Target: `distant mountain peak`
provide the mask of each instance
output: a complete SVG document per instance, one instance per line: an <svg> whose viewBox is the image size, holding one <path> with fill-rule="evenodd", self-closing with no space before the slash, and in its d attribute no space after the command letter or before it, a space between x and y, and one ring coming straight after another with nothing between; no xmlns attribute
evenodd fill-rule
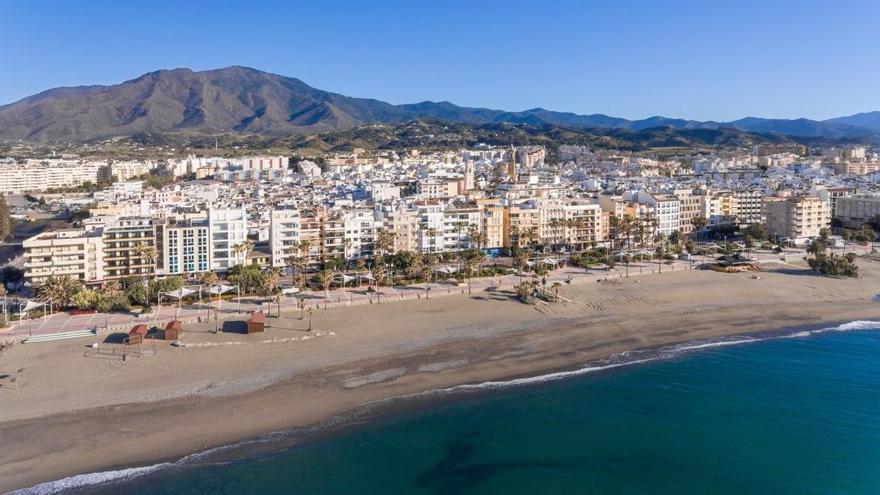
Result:
<svg viewBox="0 0 880 495"><path fill-rule="evenodd" d="M420 119L433 119L466 124L504 123L559 126L575 129L600 128L639 130L664 126L680 129L715 129L729 127L752 132L777 132L790 135L820 137L862 136L880 132L880 112L868 112L820 122L807 119L766 119L750 117L727 123L694 121L656 116L641 120L629 120L600 114L582 115L537 107L518 112L458 106L448 101L424 101L413 104L394 105L374 99L354 98L314 88L298 79L261 71L250 67L237 65L219 69L196 71L184 67L154 71L116 85L55 88L0 107L0 140L77 141L147 132L180 132L197 133L236 132L275 136L342 130L373 123L395 124Z"/></svg>

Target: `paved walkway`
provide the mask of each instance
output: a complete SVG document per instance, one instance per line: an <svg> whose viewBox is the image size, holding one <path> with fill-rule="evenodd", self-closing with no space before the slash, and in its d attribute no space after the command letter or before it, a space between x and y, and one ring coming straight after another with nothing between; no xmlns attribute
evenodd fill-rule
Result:
<svg viewBox="0 0 880 495"><path fill-rule="evenodd" d="M255 296L244 296L220 302L205 300L201 303L178 305L172 303L152 310L149 314L121 313L102 313L78 315L63 313L14 323L10 329L0 330L0 336L31 336L83 330L103 330L126 331L135 324L142 323L157 325L176 319L186 322L210 321L213 310L218 308L222 319L240 318L253 311L268 308L266 299ZM425 283L407 286L381 287L378 292L360 288L343 288L326 291L307 291L292 297L283 297L281 303L282 313L300 311L298 304L302 300L306 308L322 309L359 304L389 303L396 301L422 299L426 296ZM553 271L546 276L548 288L553 282L577 284L625 276L627 270L624 264L618 264L616 268L610 271L604 268L586 270L574 267L566 267ZM522 280L531 279L540 281L541 277L526 275L505 275L493 277L478 278L472 279L472 292L477 293L490 288L499 289L511 289ZM460 286L449 283L438 282L429 284L429 298L468 293L467 282ZM643 276L658 273L658 263L650 261L630 262L629 276ZM696 268L702 260L692 262L679 260L662 266L662 272L671 272ZM759 261L779 260L779 256L768 252L756 254ZM277 312L277 305L273 302L270 309L273 314Z"/></svg>

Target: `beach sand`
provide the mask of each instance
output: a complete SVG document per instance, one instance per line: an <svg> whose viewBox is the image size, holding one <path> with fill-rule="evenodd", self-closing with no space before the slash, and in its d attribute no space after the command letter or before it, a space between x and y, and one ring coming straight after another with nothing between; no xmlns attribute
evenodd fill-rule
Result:
<svg viewBox="0 0 880 495"><path fill-rule="evenodd" d="M89 339L17 345L0 358L0 410L0 492L83 473L151 464L272 432L313 425L365 403L455 385L521 377L574 368L594 360L626 351L770 330L819 327L855 320L880 320L880 302L874 301L880 280L880 265L860 260L860 279L825 278L786 265L762 271L758 275L689 271L562 287L563 302L533 306L518 303L510 292L494 292L315 311L314 330L305 341L307 321L300 321L298 312L271 319L265 334L210 333L209 326L185 328L183 349L159 341L157 355L121 362L83 356Z"/></svg>

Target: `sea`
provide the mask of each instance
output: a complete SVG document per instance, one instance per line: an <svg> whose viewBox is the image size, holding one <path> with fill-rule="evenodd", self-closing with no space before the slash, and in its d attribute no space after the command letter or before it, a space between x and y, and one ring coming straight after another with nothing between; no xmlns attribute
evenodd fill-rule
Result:
<svg viewBox="0 0 880 495"><path fill-rule="evenodd" d="M627 353L574 369L540 376L462 386L372 404L318 428L279 433L168 463L78 476L35 486L18 493L160 494L652 494L880 494L880 322L858 321L828 328L696 342L656 350Z"/></svg>

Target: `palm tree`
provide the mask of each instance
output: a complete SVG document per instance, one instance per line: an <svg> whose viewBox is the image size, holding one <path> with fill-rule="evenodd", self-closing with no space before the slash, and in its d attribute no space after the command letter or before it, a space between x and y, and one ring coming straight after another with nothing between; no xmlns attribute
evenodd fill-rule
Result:
<svg viewBox="0 0 880 495"><path fill-rule="evenodd" d="M325 292L325 302L329 300L329 290L332 284L334 278L334 274L333 270L327 269L322 269L317 275L318 281L321 287Z"/></svg>
<svg viewBox="0 0 880 495"><path fill-rule="evenodd" d="M658 259L658 273L662 273L662 264L665 253L665 246L661 243L655 247L655 253Z"/></svg>
<svg viewBox="0 0 880 495"><path fill-rule="evenodd" d="M373 282L377 290L378 290L380 284L385 277L386 273L386 269L384 261L380 255L374 262L372 268Z"/></svg>
<svg viewBox="0 0 880 495"><path fill-rule="evenodd" d="M264 274L261 288L269 301L272 296L279 292L278 288L278 284L280 277L280 268L273 268ZM279 302L279 317L280 315L280 300Z"/></svg>
<svg viewBox="0 0 880 495"><path fill-rule="evenodd" d="M484 260L485 255L482 251L478 250L471 250L468 254L465 260L467 270L468 280L468 293L471 294L471 283L472 275L474 270L479 268Z"/></svg>
<svg viewBox="0 0 880 495"><path fill-rule="evenodd" d="M563 220L557 217L549 219L548 225L550 228L552 233L551 238L555 247L558 247L560 236L560 228L563 224Z"/></svg>
<svg viewBox="0 0 880 495"><path fill-rule="evenodd" d="M523 251L518 251L514 258L513 263L514 267L519 269L520 281L522 277L522 272L527 265L528 261L528 255Z"/></svg>
<svg viewBox="0 0 880 495"><path fill-rule="evenodd" d="M425 281L425 287L426 299L429 299L429 283L433 282L434 271L439 261L436 255L430 254L426 254L421 257L420 269L421 267L422 276Z"/></svg>
<svg viewBox="0 0 880 495"><path fill-rule="evenodd" d="M233 250L237 257L241 260L241 264L247 264L247 255L253 247L253 243L250 239L246 239L240 243L239 243L234 246Z"/></svg>
<svg viewBox="0 0 880 495"><path fill-rule="evenodd" d="M158 276L155 265L158 258L158 252L155 245L147 244L143 242L139 242L134 247L133 251L136 257L144 261L149 265L154 277L154 281L158 280ZM145 296L148 307L150 304L150 285L148 281L145 288Z"/></svg>
<svg viewBox="0 0 880 495"><path fill-rule="evenodd" d="M468 233L469 243L473 248L474 244L478 249L482 249L487 242L487 235L480 229L479 225L471 224L468 229Z"/></svg>
<svg viewBox="0 0 880 495"><path fill-rule="evenodd" d="M306 239L299 242L298 247L300 253L300 257L302 258L303 267L307 267L311 262L311 256L312 240Z"/></svg>
<svg viewBox="0 0 880 495"><path fill-rule="evenodd" d="M290 271L291 277L291 285L296 287L300 287L299 280L300 268L302 265L302 258L297 255L292 255L285 258L285 264Z"/></svg>
<svg viewBox="0 0 880 495"><path fill-rule="evenodd" d="M509 239L511 247L514 252L518 252L519 248L520 234L521 234L520 229L516 226L511 226L509 229Z"/></svg>
<svg viewBox="0 0 880 495"><path fill-rule="evenodd" d="M103 285L104 291L108 294L113 295L118 293L122 290L122 286L118 279L112 279L104 282Z"/></svg>
<svg viewBox="0 0 880 495"><path fill-rule="evenodd" d="M41 285L37 288L36 293L40 300L45 301L49 301L53 307L57 307L64 308L69 306L77 293L82 290L82 284L77 280L67 274L62 276L51 276Z"/></svg>
<svg viewBox="0 0 880 495"><path fill-rule="evenodd" d="M524 232L523 236L527 241L529 245L530 250L534 251L534 245L538 242L539 238L538 226L531 226Z"/></svg>
<svg viewBox="0 0 880 495"><path fill-rule="evenodd" d="M211 271L207 271L199 274L198 279L201 285L208 286L216 285L219 281L219 276L215 272Z"/></svg>
<svg viewBox="0 0 880 495"><path fill-rule="evenodd" d="M699 237L697 238L701 241L703 240L703 236L704 230L708 224L708 219L702 216L692 217L691 222L694 230L699 232Z"/></svg>

